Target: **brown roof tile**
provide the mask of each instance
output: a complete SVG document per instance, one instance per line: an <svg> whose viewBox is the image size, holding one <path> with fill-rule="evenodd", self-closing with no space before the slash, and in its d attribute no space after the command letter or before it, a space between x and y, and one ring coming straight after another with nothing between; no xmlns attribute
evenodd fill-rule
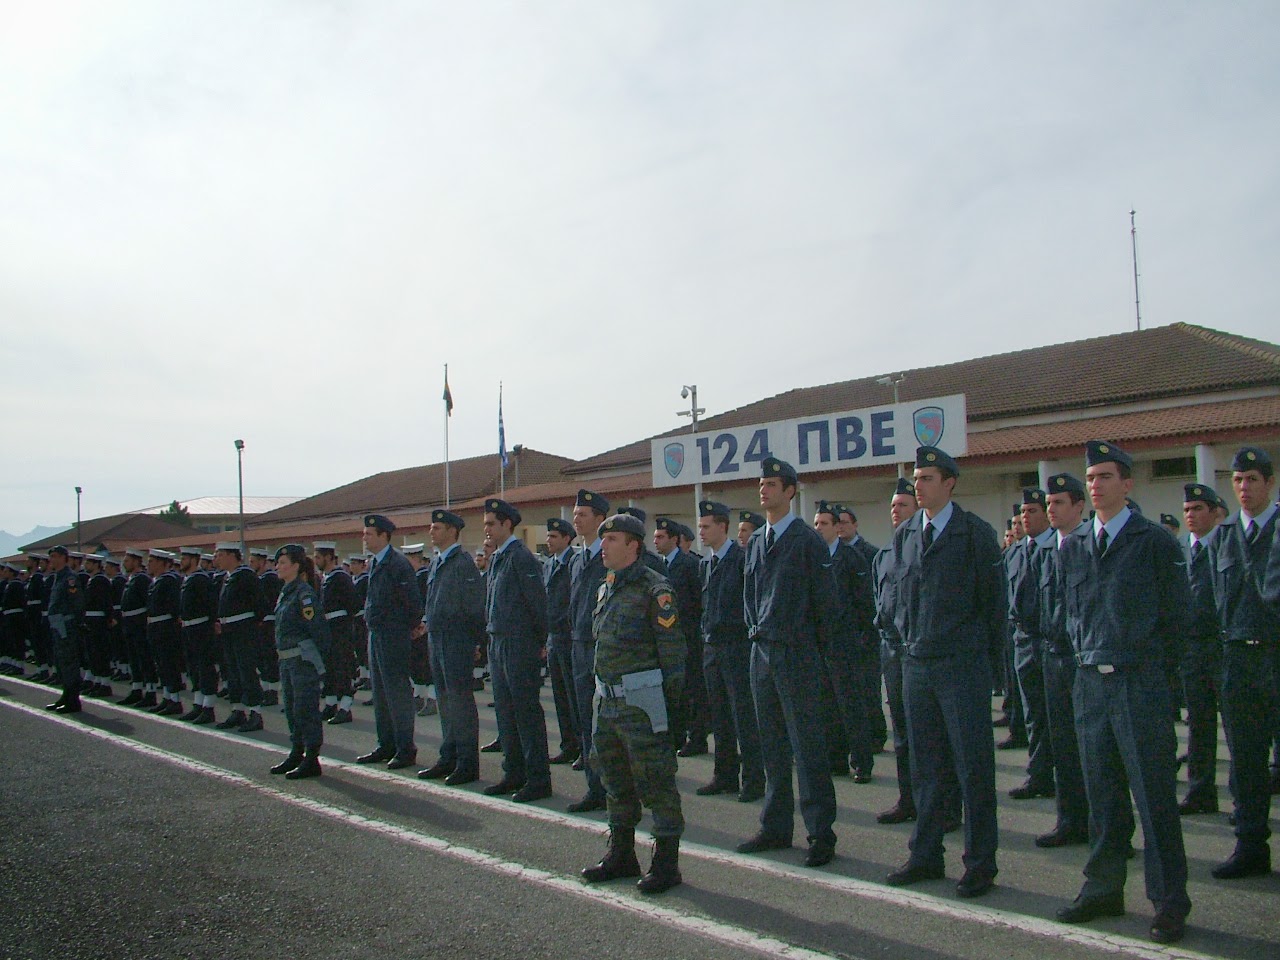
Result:
<svg viewBox="0 0 1280 960"><path fill-rule="evenodd" d="M111 552L139 542L165 537L179 537L183 535L198 539L204 535L182 525L155 515L129 513L82 521L79 536L80 547L87 552L104 545ZM78 542L75 526L56 534L23 546L23 550L43 551L58 544L72 548Z"/></svg>

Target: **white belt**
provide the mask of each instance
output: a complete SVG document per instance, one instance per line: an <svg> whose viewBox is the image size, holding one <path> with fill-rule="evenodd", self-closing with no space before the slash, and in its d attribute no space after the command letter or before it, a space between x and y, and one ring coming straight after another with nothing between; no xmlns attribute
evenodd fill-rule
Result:
<svg viewBox="0 0 1280 960"><path fill-rule="evenodd" d="M332 620L341 617L348 616L348 611L341 609L325 613L325 620Z"/></svg>
<svg viewBox="0 0 1280 960"><path fill-rule="evenodd" d="M107 615L105 611L86 611L84 615L87 618L101 618Z"/></svg>
<svg viewBox="0 0 1280 960"><path fill-rule="evenodd" d="M254 617L255 613L251 611L242 613L226 617L220 617L219 622L223 625L244 621Z"/></svg>
<svg viewBox="0 0 1280 960"><path fill-rule="evenodd" d="M29 600L25 602L27 606L37 606L41 605L42 601L38 599L33 600Z"/></svg>
<svg viewBox="0 0 1280 960"><path fill-rule="evenodd" d="M20 608L11 608L3 611L4 615L22 614L26 612Z"/></svg>
<svg viewBox="0 0 1280 960"><path fill-rule="evenodd" d="M267 615L263 617L263 622L271 622L276 619L274 614L270 614L272 615Z"/></svg>
<svg viewBox="0 0 1280 960"><path fill-rule="evenodd" d="M167 615L151 616L147 618L147 624L154 624L168 621L172 619L172 615L165 614Z"/></svg>
<svg viewBox="0 0 1280 960"><path fill-rule="evenodd" d="M206 616L203 617L182 621L182 626L185 627L201 625L209 622L210 618Z"/></svg>
<svg viewBox="0 0 1280 960"><path fill-rule="evenodd" d="M132 617L142 615L147 612L147 608L137 608L123 611L123 617Z"/></svg>

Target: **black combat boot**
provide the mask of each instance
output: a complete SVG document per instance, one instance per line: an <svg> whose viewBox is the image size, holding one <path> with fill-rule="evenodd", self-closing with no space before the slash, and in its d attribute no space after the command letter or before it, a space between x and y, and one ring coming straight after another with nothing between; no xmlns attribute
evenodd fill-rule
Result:
<svg viewBox="0 0 1280 960"><path fill-rule="evenodd" d="M320 747L316 747L307 747L305 753L305 759L294 769L286 773L286 778L292 780L322 776L322 770L318 758Z"/></svg>
<svg viewBox="0 0 1280 960"><path fill-rule="evenodd" d="M620 878L641 876L641 869L634 850L635 836L634 828L610 827L609 846L603 859L596 865L582 869L582 874L588 883L598 883Z"/></svg>
<svg viewBox="0 0 1280 960"><path fill-rule="evenodd" d="M282 762L270 768L271 774L287 774L299 767L302 764L304 755L304 748L298 745L294 745L289 754Z"/></svg>
<svg viewBox="0 0 1280 960"><path fill-rule="evenodd" d="M678 866L679 837L663 837L655 839L654 854L649 871L638 881L637 886L640 891L647 894L660 893L682 883L682 878Z"/></svg>

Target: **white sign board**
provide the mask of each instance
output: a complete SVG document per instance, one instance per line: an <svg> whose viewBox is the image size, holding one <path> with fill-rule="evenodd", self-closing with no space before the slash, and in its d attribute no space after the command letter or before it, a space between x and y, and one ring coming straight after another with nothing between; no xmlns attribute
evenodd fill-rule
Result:
<svg viewBox="0 0 1280 960"><path fill-rule="evenodd" d="M651 451L653 486L664 487L759 478L763 458L773 455L793 465L799 474L912 461L917 446L936 446L957 458L967 452L965 395L961 394L718 431L653 439Z"/></svg>

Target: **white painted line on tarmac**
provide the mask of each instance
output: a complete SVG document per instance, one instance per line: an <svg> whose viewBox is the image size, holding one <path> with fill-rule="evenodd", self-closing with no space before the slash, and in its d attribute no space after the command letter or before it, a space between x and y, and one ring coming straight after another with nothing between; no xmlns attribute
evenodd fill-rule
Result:
<svg viewBox="0 0 1280 960"><path fill-rule="evenodd" d="M1007 910L957 902L921 892L887 886L837 874L827 873L685 841L680 846L683 855L758 873L816 885L870 901L923 911L946 919L1073 943L1100 952L1145 960L1217 960L1221 958L1173 945L1167 946L1082 926L1073 926ZM385 770L381 765L367 766L323 757L326 766L340 768L363 777L429 793L438 798L463 802L486 809L598 834L604 825L598 821L530 804L516 804L504 797L492 797L458 788L452 788ZM107 706L131 716L146 718L176 729L212 737L223 743L241 744L277 754L282 747L202 727L194 727L103 701L86 701L97 706ZM44 686L19 680L40 690ZM84 729L80 724L71 723L75 729Z"/></svg>
<svg viewBox="0 0 1280 960"><path fill-rule="evenodd" d="M255 782L232 771L198 761L109 732L98 730L68 718L12 701L0 700L2 705L54 723L182 769L234 785L337 822L412 845L491 872L605 905L732 947L787 960L835 960L832 956L762 935L757 932L667 908L599 887L594 887L529 866L359 814Z"/></svg>

